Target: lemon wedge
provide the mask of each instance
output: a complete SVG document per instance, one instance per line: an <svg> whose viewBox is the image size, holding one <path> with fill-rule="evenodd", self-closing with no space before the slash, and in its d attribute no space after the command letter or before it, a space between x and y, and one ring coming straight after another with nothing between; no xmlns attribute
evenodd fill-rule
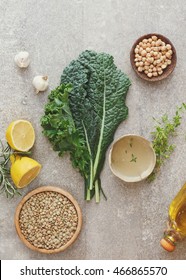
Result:
<svg viewBox="0 0 186 280"><path fill-rule="evenodd" d="M25 152L29 150L33 147L35 140L35 134L34 129L32 125L29 121L25 120L18 120L11 122L6 131L6 139L11 148L18 151Z"/></svg>
<svg viewBox="0 0 186 280"><path fill-rule="evenodd" d="M36 161L28 157L24 157L12 155L10 158L10 159L12 163L10 170L11 177L13 181L17 188L22 188L28 185L29 184L36 178L40 171L41 167L41 165Z"/></svg>

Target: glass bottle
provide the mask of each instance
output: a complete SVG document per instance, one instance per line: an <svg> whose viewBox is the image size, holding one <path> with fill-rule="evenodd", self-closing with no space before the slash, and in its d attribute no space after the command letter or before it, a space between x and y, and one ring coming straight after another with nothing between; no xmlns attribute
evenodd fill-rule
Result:
<svg viewBox="0 0 186 280"><path fill-rule="evenodd" d="M177 242L182 240L186 235L186 182L181 189L171 203L169 209L169 217L168 226L164 233L164 237L160 242L161 246L166 250L170 252L174 251Z"/></svg>

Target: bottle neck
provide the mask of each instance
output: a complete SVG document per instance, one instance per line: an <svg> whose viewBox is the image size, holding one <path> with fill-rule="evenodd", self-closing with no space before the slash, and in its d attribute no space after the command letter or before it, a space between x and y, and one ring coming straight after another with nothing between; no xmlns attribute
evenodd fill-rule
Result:
<svg viewBox="0 0 186 280"><path fill-rule="evenodd" d="M167 224L167 228L164 232L164 238L169 241L169 242L175 246L177 242L181 241L182 240L182 236L181 235L177 230L177 225L175 221L173 221L169 220Z"/></svg>

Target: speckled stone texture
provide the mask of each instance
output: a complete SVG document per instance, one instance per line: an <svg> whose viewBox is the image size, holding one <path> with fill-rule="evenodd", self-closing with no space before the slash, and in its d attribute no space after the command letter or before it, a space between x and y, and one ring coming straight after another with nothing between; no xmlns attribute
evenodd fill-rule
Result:
<svg viewBox="0 0 186 280"><path fill-rule="evenodd" d="M143 182L132 184L124 183L112 175L108 163L108 152L101 177L104 190L108 198L107 202L103 198L99 206L93 201L86 203L83 198L83 180L79 173L72 168L68 155L61 158L53 151L50 144L42 134L40 122L49 91L59 84L60 76L65 66L85 49L91 49L101 52L107 52L113 55L116 63L130 78L132 82L127 99L127 104L129 108L129 118L119 126L115 135L115 139L126 133L135 133L150 139L154 123L152 117L157 117L167 112L171 117L175 111L176 106L186 101L186 54L185 50L186 42L186 2L182 0L158 0L154 1L118 0L60 0L46 1L42 0L14 1L0 0L0 7L0 118L0 139L5 140L5 129L12 120L21 118L31 120L36 131L36 143L34 149L33 157L43 165L40 175L31 185L23 190L23 195L39 186L48 185L60 186L71 193L78 201L82 209L84 222L80 237L68 251L54 255L44 255L31 251L22 244L17 235L14 226L14 213L21 196L8 201L2 194L0 198L0 259L186 259L186 240L179 244L175 252L168 254L160 247L159 243L166 225L169 204L186 180L186 146L185 133L186 113L183 118L183 122L178 135L175 139L176 149L170 160L164 165L156 180L152 183ZM161 82L150 84L139 79L131 68L129 56L130 50L133 43L139 36L153 32L163 34L172 41L177 51L178 59L175 71L169 78ZM48 75L50 80L50 87L48 91L35 96L32 84L33 76L40 74ZM21 50L27 50L31 57L31 63L28 69L19 69L14 63L14 55Z"/></svg>

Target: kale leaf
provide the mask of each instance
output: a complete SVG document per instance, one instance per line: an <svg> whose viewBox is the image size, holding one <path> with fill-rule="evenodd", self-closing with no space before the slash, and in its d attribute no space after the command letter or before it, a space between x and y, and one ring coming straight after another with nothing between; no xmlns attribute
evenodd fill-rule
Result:
<svg viewBox="0 0 186 280"><path fill-rule="evenodd" d="M51 92L49 98L49 102L46 106L45 111L45 115L42 119L42 125L44 129L44 133L52 143L55 150L59 151L61 156L66 150L70 152L71 159L74 167L78 168L85 180L85 196L86 200L90 200L95 194L96 198L96 202L99 202L101 186L100 174L105 160L105 155L109 145L113 140L114 133L119 124L128 117L128 109L125 104L126 95L130 85L130 80L122 71L118 70L111 55L103 53L97 53L93 51L85 51L80 55L78 59L73 61L65 68L61 77L61 86Z"/></svg>

